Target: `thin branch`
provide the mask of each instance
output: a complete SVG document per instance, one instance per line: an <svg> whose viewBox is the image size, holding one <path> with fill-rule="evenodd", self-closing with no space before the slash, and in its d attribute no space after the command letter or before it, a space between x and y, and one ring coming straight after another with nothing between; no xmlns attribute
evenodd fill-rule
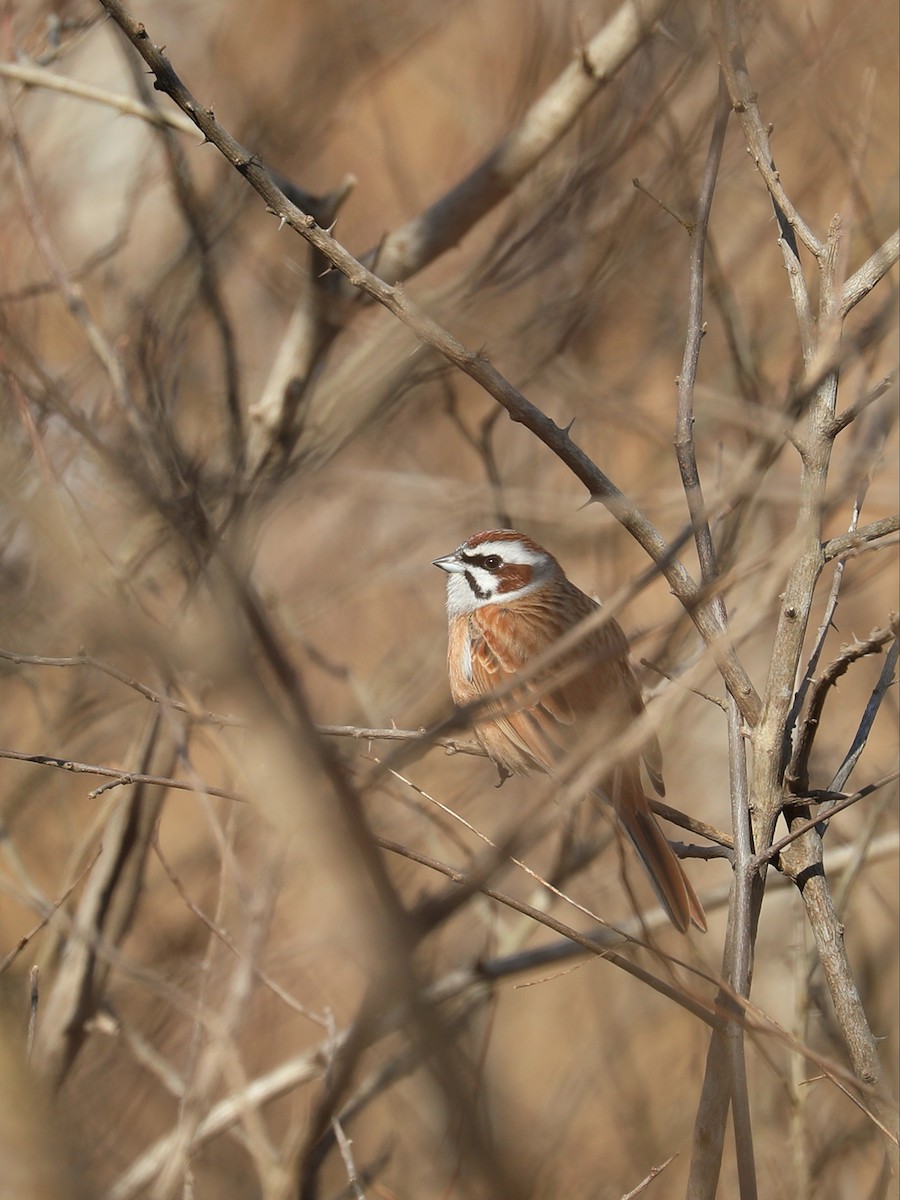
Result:
<svg viewBox="0 0 900 1200"><path fill-rule="evenodd" d="M842 647L837 657L828 664L820 676L811 683L806 716L801 724L792 761L785 775L785 781L795 795L808 795L810 786L809 775L809 762L828 694L853 663L866 656L880 653L887 644L897 639L897 629L876 629L866 640L858 640ZM841 790L846 779L831 784L833 789Z"/></svg>
<svg viewBox="0 0 900 1200"><path fill-rule="evenodd" d="M878 520L830 539L822 545L823 558L825 562L851 552L900 530L900 516L894 515Z"/></svg>
<svg viewBox="0 0 900 1200"><path fill-rule="evenodd" d="M710 840L729 850L733 850L733 839L730 835L707 823L683 813L676 809L655 798L648 798L651 808L655 813L671 823L696 835Z"/></svg>
<svg viewBox="0 0 900 1200"><path fill-rule="evenodd" d="M615 947L630 944L661 953L641 939L641 935L664 925L667 919L664 910L658 906L650 912L639 914L616 927L605 925L588 933L582 933L547 912L482 883L475 888L479 893L531 919L563 937L572 949L557 948L563 957L585 951L599 956L642 981L708 1025L714 1025L716 1020L711 1005L615 953ZM467 888L472 882L471 872L459 870L398 843L379 837L376 841L381 848L446 876L457 886ZM485 978L493 979L503 977L511 969L524 969L523 959L515 954L490 963L480 963L475 970ZM687 968L709 982L708 976L695 968ZM540 956L548 952L548 947L534 953ZM722 901L713 898L711 906Z"/></svg>
<svg viewBox="0 0 900 1200"><path fill-rule="evenodd" d="M714 122L695 219L690 230L690 256L688 321L682 365L679 377L675 445L676 456L693 528L704 586L708 589L713 586L718 573L715 554L696 460L693 400L702 339L704 334L703 315L704 268L707 234L717 176L722 155L729 114L727 91L720 75ZM717 613L724 625L724 612Z"/></svg>
<svg viewBox="0 0 900 1200"><path fill-rule="evenodd" d="M405 280L458 244L465 234L508 195L560 140L586 108L647 39L669 8L672 0L626 0L605 25L574 57L567 67L489 154L458 184L410 222L391 233L361 259L391 283Z"/></svg>
<svg viewBox="0 0 900 1200"><path fill-rule="evenodd" d="M842 763L831 782L831 790L843 790L864 749L876 715L889 689L894 682L900 649L895 627L895 638L886 656L879 678L867 704L849 749Z"/></svg>
<svg viewBox="0 0 900 1200"><path fill-rule="evenodd" d="M218 714L211 711L200 712L185 703L159 692L110 664L84 653L72 656L56 657L29 655L0 648L0 658L18 665L39 666L61 668L88 667L98 671L136 691L146 699L163 708L170 708L186 715L193 721L222 726L237 726L245 724L239 718L228 714Z"/></svg>
<svg viewBox="0 0 900 1200"><path fill-rule="evenodd" d="M221 351L231 466L237 481L241 480L246 453L243 407L240 391L240 376L235 329L225 297L218 263L214 254L207 213L195 183L181 142L167 123L161 122L156 126L169 167L169 173L176 202L189 232L199 269L199 292L210 316ZM148 107L152 107L152 91L134 56L126 50L128 60L136 86Z"/></svg>
<svg viewBox="0 0 900 1200"><path fill-rule="evenodd" d="M852 794L844 797L819 810L817 815L793 827L790 833L773 843L768 847L754 856L751 865L756 869L777 857L784 848L809 831L828 822L831 818L894 781L900 776L900 771L895 770Z"/></svg>
<svg viewBox="0 0 900 1200"><path fill-rule="evenodd" d="M702 322L706 240L714 193L729 116L729 100L724 78L720 73L716 111L695 219L690 232L690 264L688 325L681 373L679 379L675 445L676 457L692 523L703 583L720 626L727 627L727 613L721 591L717 590L718 565L700 480L694 437L694 392L704 327ZM696 1126L715 1125L716 1133L695 1156L690 1170L694 1181L720 1160L726 1115L730 1098L741 1199L756 1200L757 1190L741 1010L737 1009L733 1019L714 1031L707 1060L707 1067ZM727 703L731 809L734 834L735 884L731 899L722 971L728 987L720 990L718 1004L727 1008L732 993L742 997L749 995L752 961L752 876L747 867L753 850L750 829L746 750L737 698L729 692ZM720 1042L724 1042L724 1056L728 1065L728 1097L722 1093L723 1078L719 1076Z"/></svg>
<svg viewBox="0 0 900 1200"><path fill-rule="evenodd" d="M892 371L880 380L863 396L836 416L830 428L830 436L837 437L839 433L853 422L869 407L896 385L897 379L896 372Z"/></svg>
<svg viewBox="0 0 900 1200"><path fill-rule="evenodd" d="M641 665L689 692L727 712L727 706L725 701L702 690L683 684L678 676L665 670L657 664L643 657L639 660Z"/></svg>
<svg viewBox="0 0 900 1200"><path fill-rule="evenodd" d="M154 786L197 793L214 797L245 803L246 798L230 789L219 788L199 782L195 783L165 776L139 772L132 772L96 764L91 764L45 755L28 753L0 747L0 758L56 768L75 774L85 774L109 778L115 782L91 793L92 799L110 787L131 785L142 786Z"/></svg>
<svg viewBox="0 0 900 1200"><path fill-rule="evenodd" d="M118 947L131 926L143 885L150 840L159 815L162 796L145 796L141 785L136 783L123 802L114 808L104 828L101 851L93 865L78 902L75 920L76 936L69 938L63 947L48 998L43 1002L34 1059L36 1069L54 1089L63 1081L87 1035L87 1023L101 1004L109 971L109 961L97 954L87 932L109 946ZM159 755L170 761L173 756L171 739L162 735L160 712L150 713L139 754L144 769Z"/></svg>
<svg viewBox="0 0 900 1200"><path fill-rule="evenodd" d="M354 1200L366 1200L364 1191L352 1156L351 1141L347 1137L338 1118L334 1117L332 1121L332 1129L347 1173L349 1189Z"/></svg>
<svg viewBox="0 0 900 1200"><path fill-rule="evenodd" d="M43 88L109 107L122 114L140 118L157 127L165 126L196 137L199 132L195 124L186 117L176 112L165 112L155 107L144 104L124 94L109 91L84 82L66 77L34 63L20 62L0 62L0 76L20 82L28 87Z"/></svg>
<svg viewBox="0 0 900 1200"><path fill-rule="evenodd" d="M390 741L409 742L424 741L428 745L443 748L450 754L460 753L487 758L487 752L475 741L461 741L452 737L433 736L424 728L414 729L360 727L349 725L317 725L316 730L321 736L347 738L362 741Z"/></svg>
<svg viewBox="0 0 900 1200"><path fill-rule="evenodd" d="M79 286L74 283L52 238L38 203L28 156L6 93L5 85L0 80L0 129L9 142L14 174L21 195L29 229L39 253L68 311L80 328L91 350L107 374L115 396L122 409L134 419L138 416L132 401L126 376L119 357L94 318Z"/></svg>
<svg viewBox="0 0 900 1200"><path fill-rule="evenodd" d="M217 924L192 900L183 883L162 851L157 830L153 837L153 849L166 874L185 905L212 934L234 955L239 957L244 951L242 947L238 946L228 932ZM264 969L255 964L250 964L256 978L294 1012L323 1027L327 1025L326 1018L310 1010L278 984Z"/></svg>
<svg viewBox="0 0 900 1200"><path fill-rule="evenodd" d="M713 10L720 64L726 80L732 105L740 120L755 164L763 179L772 199L783 234L791 230L817 259L823 254L823 247L797 211L785 191L773 162L768 129L761 117L755 92L750 81L741 31L737 4L732 0L715 0ZM796 247L792 251L796 258Z"/></svg>
<svg viewBox="0 0 900 1200"><path fill-rule="evenodd" d="M52 920L93 867L100 850L99 847L94 854L87 859L84 865L58 899L46 905L42 916L36 925L26 934L19 938L16 944L0 962L0 975L5 971L31 942L37 934L43 930Z"/></svg>
<svg viewBox="0 0 900 1200"><path fill-rule="evenodd" d="M642 1181L634 1188L622 1196L621 1200L635 1200L643 1194L649 1186L678 1156L678 1151L663 1162L652 1168Z"/></svg>
<svg viewBox="0 0 900 1200"><path fill-rule="evenodd" d="M843 927L836 913L823 863L823 841L822 826L816 818L804 821L801 814L809 811L808 806L793 804L786 810L790 831L787 842L780 849L780 866L798 888L815 941L817 953L839 1028L856 1076L866 1084L877 1085L881 1074L877 1041L870 1027L843 938ZM872 1095L872 1109L883 1123L894 1121L877 1091ZM819 816L833 815L844 802L827 807ZM896 1159L896 1146L891 1147L889 1134L888 1152Z"/></svg>
<svg viewBox="0 0 900 1200"><path fill-rule="evenodd" d="M892 234L845 283L841 294L839 308L840 315L844 316L870 292L900 259L900 231Z"/></svg>
<svg viewBox="0 0 900 1200"><path fill-rule="evenodd" d="M0 758L51 767L72 773L100 776L113 781L89 793L91 800L114 787L138 784L194 793L244 804L249 803L248 797L232 789L217 787L199 780L190 781L172 777L133 772L97 764L84 763L57 757L29 753L0 747ZM463 743L447 738L432 738L420 730L396 730L357 729L350 726L323 726L315 729L325 736L344 736L365 740L385 739L416 742L421 741L447 749L453 753L466 753L486 757L485 752L473 743ZM661 801L654 798L649 801L655 813L677 826L729 849L733 843L728 834Z"/></svg>

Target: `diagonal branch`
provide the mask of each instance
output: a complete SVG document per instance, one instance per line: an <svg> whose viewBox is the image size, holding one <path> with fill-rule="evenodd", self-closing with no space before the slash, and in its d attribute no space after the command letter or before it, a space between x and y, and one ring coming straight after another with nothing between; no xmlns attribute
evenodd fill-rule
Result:
<svg viewBox="0 0 900 1200"><path fill-rule="evenodd" d="M429 207L361 257L366 266L376 267L381 278L394 282L405 280L457 245L464 235L511 192L573 125L578 117L644 42L672 4L671 0L626 0L597 35L586 44L553 83L530 107L520 121L463 180Z"/></svg>
<svg viewBox="0 0 900 1200"><path fill-rule="evenodd" d="M847 555L860 548L900 530L900 516L893 515L872 522L868 524L830 539L823 546L823 560L827 562L842 555Z"/></svg>
<svg viewBox="0 0 900 1200"><path fill-rule="evenodd" d="M845 283L840 298L840 313L843 317L870 292L884 276L900 259L900 230L891 235Z"/></svg>
<svg viewBox="0 0 900 1200"><path fill-rule="evenodd" d="M751 84L741 32L737 4L732 0L715 0L713 11L721 69L724 75L733 107L739 118L755 164L761 175L770 194L784 236L793 232L812 254L818 259L823 255L825 247L809 228L786 193L774 164L769 139L769 131L760 114L756 93ZM796 246L791 246L792 250L796 258Z"/></svg>
<svg viewBox="0 0 900 1200"><path fill-rule="evenodd" d="M110 964L94 951L94 937L116 948L129 930L144 882L145 866L163 796L147 797L141 784L135 784L125 799L114 810L104 830L102 849L93 866L76 910L74 935L65 944L49 995L42 1008L34 1059L37 1070L55 1088L64 1080L86 1036L87 1022L101 1004ZM145 770L157 753L172 758L171 739L160 736L160 713L153 713L143 740L140 763Z"/></svg>
<svg viewBox="0 0 900 1200"><path fill-rule="evenodd" d="M896 640L896 629L876 629L866 640L858 640L841 648L840 653L811 685L807 713L801 725L792 761L784 776L792 792L797 795L807 795L809 791L809 761L829 690L836 687L838 681L847 671L852 663L865 656L880 653L887 644Z"/></svg>

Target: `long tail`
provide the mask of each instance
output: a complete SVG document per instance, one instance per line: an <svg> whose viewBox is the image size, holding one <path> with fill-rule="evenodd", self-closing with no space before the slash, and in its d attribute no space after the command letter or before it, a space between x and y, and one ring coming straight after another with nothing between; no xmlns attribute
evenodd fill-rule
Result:
<svg viewBox="0 0 900 1200"><path fill-rule="evenodd" d="M686 932L692 922L701 931L707 931L707 922L703 908L678 859L657 823L642 789L638 769L633 771L626 768L620 774L615 791L614 805L617 815L645 868L659 900L674 925L682 932Z"/></svg>

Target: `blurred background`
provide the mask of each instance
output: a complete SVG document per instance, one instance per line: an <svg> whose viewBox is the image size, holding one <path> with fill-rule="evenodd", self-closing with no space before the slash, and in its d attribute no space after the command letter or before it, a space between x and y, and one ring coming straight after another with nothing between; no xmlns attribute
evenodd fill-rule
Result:
<svg viewBox="0 0 900 1200"><path fill-rule="evenodd" d="M497 780L485 759L435 748L397 758L397 742L313 735L309 724L417 730L449 715L443 577L429 564L478 529L513 525L548 547L583 591L608 599L641 575L647 556L550 451L473 383L344 286L199 134L122 110L125 97L169 116L177 112L99 4L8 4L2 22L3 139L0 200L0 745L19 753L179 780L194 791L105 781L40 763L0 760L0 958L9 1088L2 1115L2 1156L42 1196L334 1197L620 1197L675 1154L647 1196L683 1195L709 1032L699 1019L602 958L514 968L491 988L460 988L445 1005L416 1002L414 982L453 989L454 972L559 940L553 932L476 893L419 937L401 910L454 893L428 865L373 849L363 830L464 871L521 824L528 866L550 873L575 819L601 849L563 888L575 902L615 926L654 900L637 871L624 882L615 837L564 804L533 833L525 818L555 806L547 780ZM673 540L688 520L672 442L687 315L689 237L716 105L717 59L705 3L676 4L513 192L405 284L410 297L540 406ZM382 248L487 155L615 12L612 2L538 0L162 1L133 7L195 97L355 253L378 269ZM771 205L736 120L729 127L712 214L695 435L739 656L762 692L798 513L800 340ZM893 232L898 214L898 11L887 0L798 6L773 0L741 10L751 75L786 192L819 238L837 213L844 224L836 272L847 277ZM748 1064L761 1196L845 1198L891 1196L879 1130L812 1062L791 1050L790 1036L845 1070L847 1061L797 894L769 874L752 999L790 1035L752 1034ZM618 612L660 731L669 804L729 830L727 742L719 676L666 582L656 577ZM826 537L844 532L862 495L861 525L897 511L896 271L850 314L844 333L839 408L861 410L836 441L825 514ZM852 964L892 1094L897 1088L897 784L834 819L826 844ZM848 559L823 663L897 608L896 538ZM885 660L875 654L853 663L828 701L812 761L812 787L826 788L845 755ZM687 863L711 919L706 937L649 925L655 945L715 979L720 963L730 869L722 859ZM895 768L897 700L888 692L850 790ZM595 923L508 864L490 884L584 931ZM629 957L707 1001L714 986L647 951ZM31 1035L35 1060L59 1086L47 1109L19 1072ZM833 563L820 579L810 647L833 580ZM737 1195L730 1144L718 1194ZM265 1101L241 1099L252 1080L268 1080Z"/></svg>

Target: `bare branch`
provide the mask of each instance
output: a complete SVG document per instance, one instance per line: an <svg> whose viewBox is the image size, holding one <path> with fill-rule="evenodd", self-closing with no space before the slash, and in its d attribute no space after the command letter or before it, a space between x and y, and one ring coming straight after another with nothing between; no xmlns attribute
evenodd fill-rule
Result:
<svg viewBox="0 0 900 1200"><path fill-rule="evenodd" d="M39 87L58 92L111 108L125 115L136 116L155 126L166 126L196 138L199 132L195 124L180 113L164 111L156 107L144 104L127 95L106 90L84 82L67 77L34 63L20 62L0 62L0 76L17 81L29 87Z"/></svg>
<svg viewBox="0 0 900 1200"><path fill-rule="evenodd" d="M378 271L380 277L391 283L407 279L457 243L481 219L512 192L517 185L561 139L582 112L645 41L669 8L672 0L626 0L602 29L580 50L553 84L534 102L519 122L461 182L411 221L386 237L378 246L362 256L362 262Z"/></svg>
<svg viewBox="0 0 900 1200"><path fill-rule="evenodd" d="M47 999L43 1002L34 1058L36 1068L52 1087L58 1087L68 1072L86 1036L86 1024L101 1002L110 965L94 953L93 936L114 947L118 946L130 928L144 880L145 864L153 831L160 810L161 798L146 798L140 784L135 784L129 796L114 809L105 830L101 852L93 866L77 908L76 929L93 937L76 936L67 941ZM160 714L155 713L145 733L140 757L144 768L160 750ZM171 758L171 748L162 747L162 755Z"/></svg>
<svg viewBox="0 0 900 1200"><path fill-rule="evenodd" d="M188 705L156 690L110 664L84 653L72 656L58 657L29 655L0 648L0 659L20 665L66 668L87 667L94 669L136 691L146 699L163 708L167 707L186 715L193 721L221 726L242 725L242 721L233 715L214 713L210 711L200 712Z"/></svg>
<svg viewBox="0 0 900 1200"><path fill-rule="evenodd" d="M843 317L870 292L896 263L900 257L900 230L891 235L845 283L840 298L840 313Z"/></svg>
<svg viewBox="0 0 900 1200"><path fill-rule="evenodd" d="M886 655L880 676L867 704L849 749L842 763L831 782L831 789L840 791L844 788L864 749L873 724L882 702L895 680L900 642L897 638L895 623L894 634L894 641Z"/></svg>
<svg viewBox="0 0 900 1200"><path fill-rule="evenodd" d="M200 783L137 771L131 772L96 764L89 764L46 755L32 754L0 747L0 758L52 767L76 774L94 775L109 778L115 782L93 792L93 797L109 787L124 786L151 786L193 792L243 803L247 799L234 791Z"/></svg>
<svg viewBox="0 0 900 1200"><path fill-rule="evenodd" d="M137 412L133 405L126 376L119 357L91 312L78 285L74 283L49 231L38 204L28 157L6 94L5 86L0 80L0 129L11 147L14 172L26 212L30 230L47 269L70 314L80 327L91 350L107 374L115 396L123 411L137 420Z"/></svg>
<svg viewBox="0 0 900 1200"><path fill-rule="evenodd" d="M874 630L866 640L857 640L842 647L839 654L812 683L809 692L809 702L806 716L801 724L791 764L785 774L785 781L796 795L809 795L809 762L828 692L847 671L852 663L863 657L881 652L888 643L896 640L896 630L892 628Z"/></svg>
<svg viewBox="0 0 900 1200"><path fill-rule="evenodd" d="M219 941L228 948L233 955L240 956L243 952L243 948L237 945L229 933L214 922L190 897L183 883L164 854L159 841L158 831L154 831L153 849L165 872L186 906ZM252 963L253 971L257 979L292 1010L314 1023L324 1027L327 1023L324 1017L312 1011L287 992L265 970Z"/></svg>
<svg viewBox="0 0 900 1200"><path fill-rule="evenodd" d="M694 391L703 332L702 316L705 252L708 227L729 113L728 93L720 73L716 112L695 219L690 232L691 245L688 323L681 374L679 378L675 451L694 532L703 585L712 595L711 604L723 629L728 622L724 599L716 587L719 568L703 496L694 441ZM742 997L750 994L753 928L752 877L747 867L752 853L746 754L740 711L736 697L729 692L727 703L730 786L735 876L722 968L728 991ZM742 1022L738 1011L735 1019L714 1030L697 1120L697 1128L716 1118L710 1110L715 1106L727 1111L719 1071L719 1042L724 1041L742 1200L754 1200L757 1191ZM710 1162L719 1160L722 1145L714 1139L704 1143L703 1152ZM731 998L721 989L717 1003L727 1007ZM695 1179L702 1169L696 1155L691 1174ZM724 1123L716 1131L724 1134Z"/></svg>
<svg viewBox="0 0 900 1200"><path fill-rule="evenodd" d="M859 549L900 530L900 516L894 515L873 522L830 539L822 545L823 558L826 562Z"/></svg>
<svg viewBox="0 0 900 1200"><path fill-rule="evenodd" d="M635 1200L644 1193L652 1182L656 1178L679 1156L677 1152L663 1162L652 1168L645 1178L633 1189L624 1195L620 1200Z"/></svg>
<svg viewBox="0 0 900 1200"><path fill-rule="evenodd" d="M725 76L732 105L740 120L755 164L765 183L779 216L818 260L825 249L795 208L785 191L775 167L769 142L768 130L761 117L756 94L751 84L738 14L738 7L734 0L716 0L713 6L721 69Z"/></svg>
<svg viewBox="0 0 900 1200"><path fill-rule="evenodd" d="M400 729L395 727L383 728L360 727L348 725L316 725L317 732L323 736L348 738L363 741L390 741L409 742L424 741L430 746L435 746L446 749L451 754L461 753L482 757L487 757L486 753L480 745L473 741L462 741L448 737L435 737L424 728L413 730Z"/></svg>
<svg viewBox="0 0 900 1200"><path fill-rule="evenodd" d="M754 856L753 864L756 868L774 859L788 845L809 831L827 822L834 816L857 803L868 796L888 785L900 776L900 771L893 771L856 792L836 800L819 810L817 815L798 825L788 834Z"/></svg>

